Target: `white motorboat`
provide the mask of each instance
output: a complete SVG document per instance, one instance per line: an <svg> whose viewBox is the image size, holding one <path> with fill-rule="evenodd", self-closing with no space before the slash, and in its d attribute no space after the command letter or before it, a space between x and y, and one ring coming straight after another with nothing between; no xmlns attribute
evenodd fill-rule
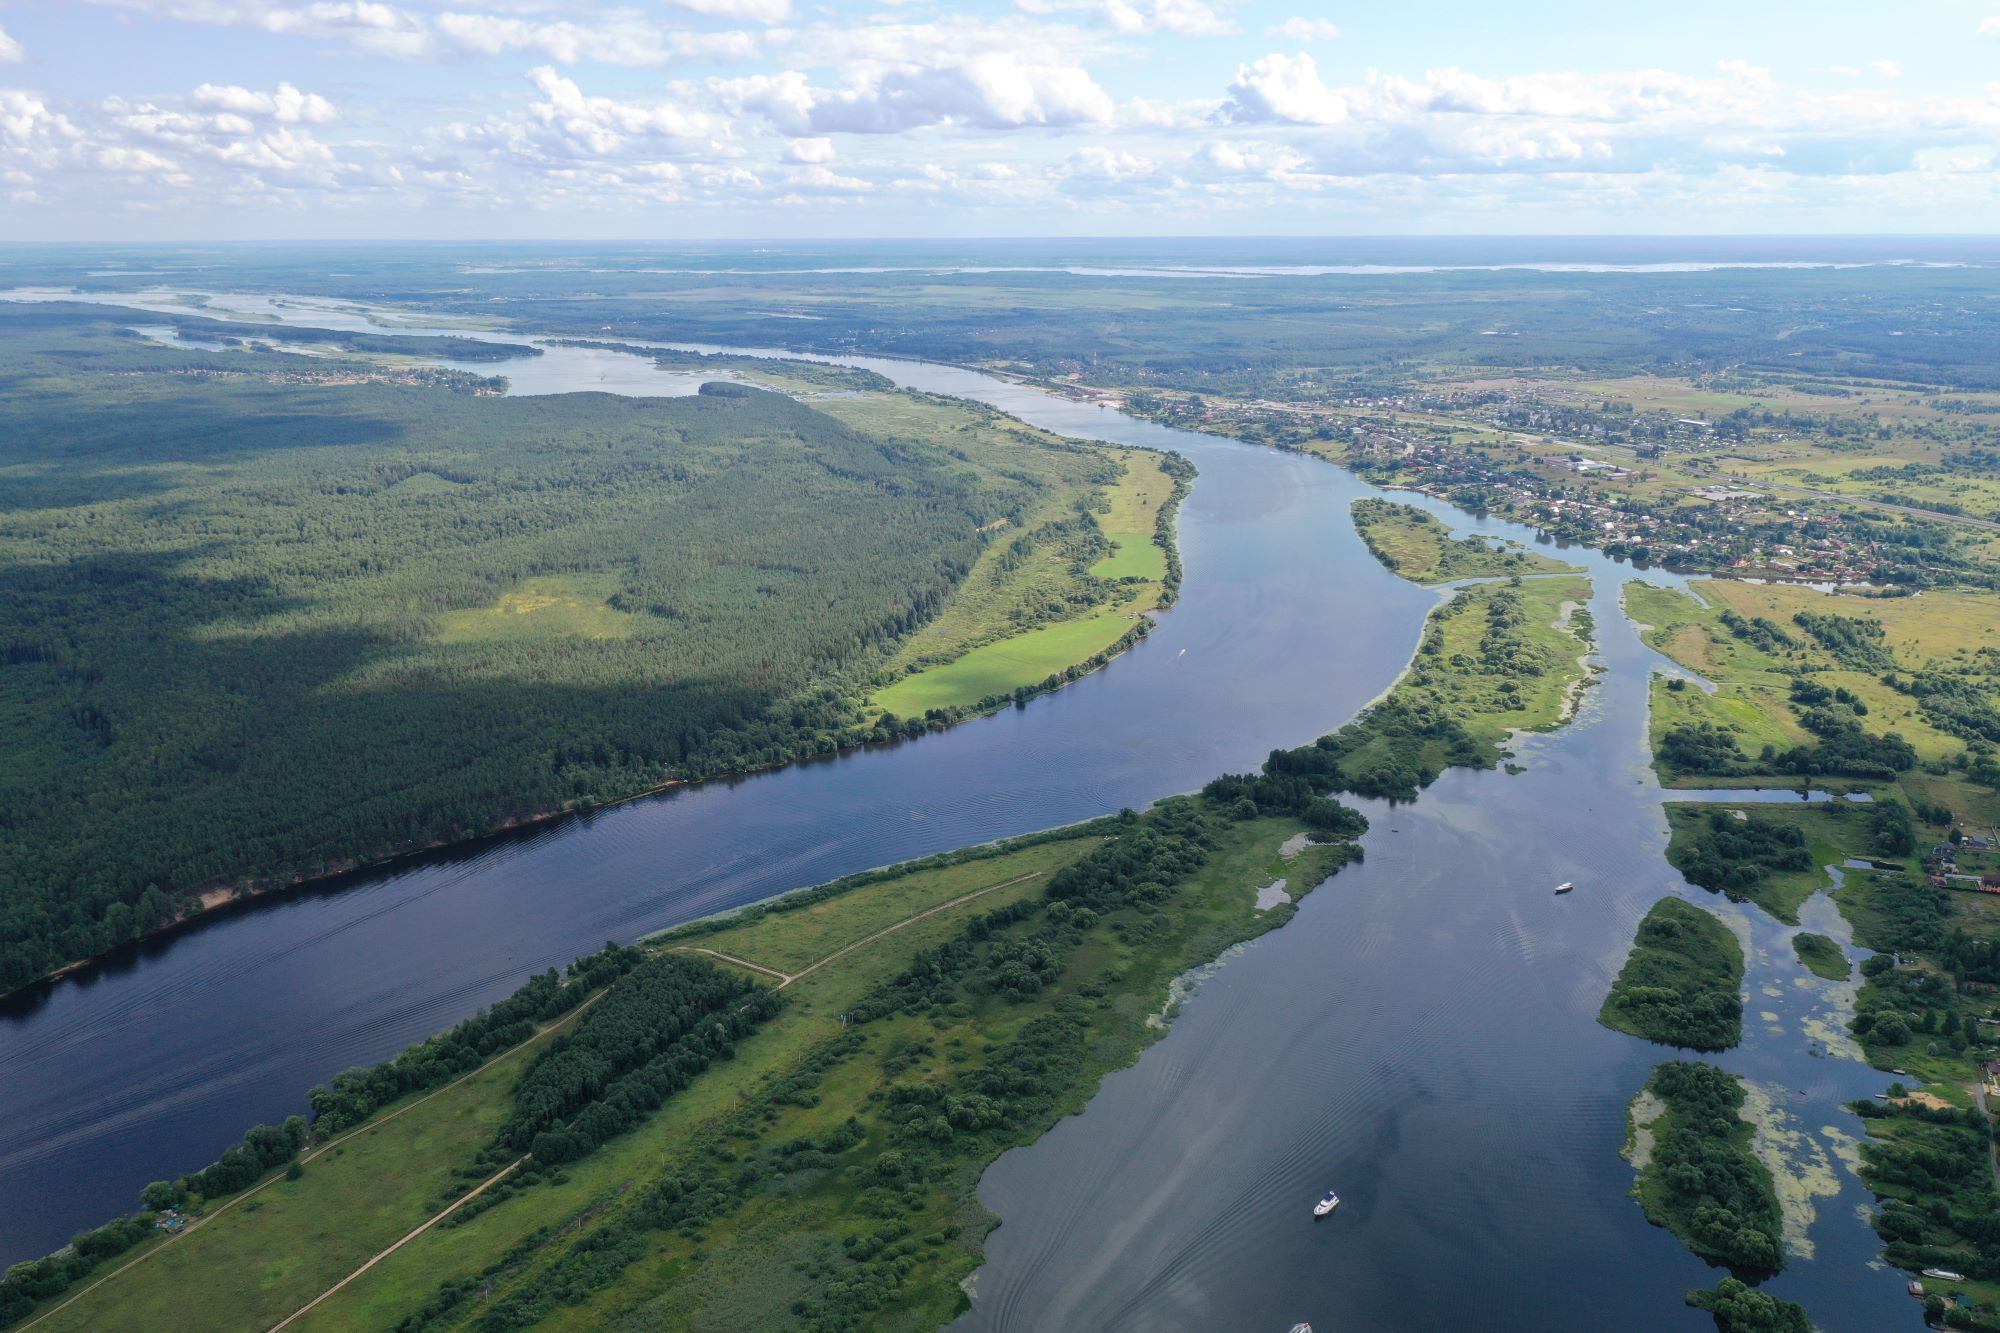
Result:
<svg viewBox="0 0 2000 1333"><path fill-rule="evenodd" d="M1565 881L1554 889L1554 895L1563 895L1572 892L1576 887L1574 882Z"/></svg>
<svg viewBox="0 0 2000 1333"><path fill-rule="evenodd" d="M1316 1203L1313 1210L1313 1215L1318 1219L1331 1213L1340 1203L1339 1197L1333 1190L1329 1189L1323 1198Z"/></svg>

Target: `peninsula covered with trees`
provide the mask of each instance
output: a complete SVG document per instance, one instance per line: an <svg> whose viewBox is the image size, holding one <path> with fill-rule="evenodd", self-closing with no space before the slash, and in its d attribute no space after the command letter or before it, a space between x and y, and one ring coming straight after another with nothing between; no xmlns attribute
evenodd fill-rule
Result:
<svg viewBox="0 0 2000 1333"><path fill-rule="evenodd" d="M739 384L684 398L466 396L342 353L435 352L388 335L330 335L314 357L247 344L217 352L150 341L102 305L0 306L1 423L10 442L0 514L0 846L0 992L251 892L691 779L733 773L900 734L866 699L903 644L950 609L970 573L1026 542L1038 565L1051 523L1073 525L1083 567L1113 552L1094 511L1127 468L1119 454L1040 433L970 403L879 390L812 404ZM1157 478L1149 523L1173 485Z"/></svg>

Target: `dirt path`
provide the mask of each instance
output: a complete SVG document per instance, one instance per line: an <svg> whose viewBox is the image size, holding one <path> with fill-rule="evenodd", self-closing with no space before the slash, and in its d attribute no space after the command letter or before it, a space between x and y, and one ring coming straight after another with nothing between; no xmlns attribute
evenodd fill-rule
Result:
<svg viewBox="0 0 2000 1333"><path fill-rule="evenodd" d="M600 990L568 1013L537 1030L533 1035L456 1079L377 1119L373 1119L299 1157L300 1165L308 1164L356 1137L371 1132L390 1121L473 1078L567 1024L607 993ZM160 1245L98 1278L58 1305L20 1326L19 1333L56 1315L106 1283L191 1236L219 1216L269 1187L282 1177L275 1174L215 1208ZM427 1227L439 1219L434 1217Z"/></svg>
<svg viewBox="0 0 2000 1333"><path fill-rule="evenodd" d="M780 981L780 989L795 979L792 975L722 952L696 946L677 946L673 951L698 953L734 964L776 978Z"/></svg>
<svg viewBox="0 0 2000 1333"><path fill-rule="evenodd" d="M853 951L922 920L1000 889L1012 886L1046 873L1042 871L1036 871L961 896L900 921L845 946L816 961L787 979L780 988L804 977Z"/></svg>
<svg viewBox="0 0 2000 1333"><path fill-rule="evenodd" d="M274 1333L292 1324L384 1260L435 1226L452 1213L496 1184L528 1160L528 1156L524 1155L479 1185L391 1245L382 1250L347 1276L270 1329Z"/></svg>
<svg viewBox="0 0 2000 1333"><path fill-rule="evenodd" d="M1036 871L965 894L911 916L842 947L812 963L796 974L790 974L731 955L714 950L695 946L676 946L674 951L699 953L741 966L759 973L781 979L777 988L781 990L792 983L860 948L916 923L950 909L1004 888L1013 886L1047 873L1044 871ZM528 1161L529 1155L524 1155L495 1175L452 1203L390 1246L379 1252L362 1265L278 1323L272 1326L268 1333L274 1333L289 1326L306 1315L314 1308L331 1297L363 1275L368 1271L434 1227L452 1213L503 1179ZM591 1002L599 997L593 996L591 1000L572 1013L578 1013ZM86 1288L84 1292L80 1292L72 1300L81 1298L91 1288ZM118 1274L114 1273L99 1281L107 1281ZM544 1034L538 1033L536 1037L528 1040L535 1040ZM233 1203L248 1195L239 1196ZM496 1061L506 1056L495 1057ZM328 1148L336 1145L329 1143ZM474 1076L469 1073L466 1078ZM447 1090L439 1088L439 1092ZM345 1140L336 1140L337 1143ZM57 1312L53 1310L49 1314Z"/></svg>

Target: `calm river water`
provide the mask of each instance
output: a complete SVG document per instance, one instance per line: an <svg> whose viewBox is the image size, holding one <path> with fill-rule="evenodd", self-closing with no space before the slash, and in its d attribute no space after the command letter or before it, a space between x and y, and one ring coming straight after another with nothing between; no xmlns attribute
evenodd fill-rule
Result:
<svg viewBox="0 0 2000 1333"><path fill-rule="evenodd" d="M1694 1331L1712 1326L1679 1297L1716 1276L1628 1200L1623 1110L1663 1051L1596 1026L1593 1015L1647 905L1688 889L1664 861L1665 823L1645 760L1645 677L1655 658L1617 610L1628 567L1572 550L1592 570L1603 676L1574 725L1522 745L1525 774L1451 772L1412 806L1372 808L1366 859L1318 889L1290 925L1225 961L1135 1067L1112 1076L1085 1112L991 1168L981 1195L1006 1221L992 1237L965 1328L1404 1328L1546 1329L1556 1323ZM955 368L848 357L911 387L977 398L1055 432L1180 451L1202 470L1179 522L1186 576L1181 600L1136 650L1062 692L938 736L640 802L274 901L126 955L0 1011L0 1263L39 1253L132 1203L145 1181L202 1166L252 1123L300 1111L307 1087L347 1066L378 1060L509 992L528 972L700 915L870 866L1084 818L1188 789L1336 726L1395 679L1435 598L1381 570L1352 532L1348 503L1373 489L1325 463L1160 427ZM1767 1090L1791 1158L1827 1191L1777 1292L1805 1301L1827 1330L1876 1330L1917 1319L1857 1210L1867 1197L1841 1159L1859 1125L1839 1104L1885 1083L1855 1061L1810 1053L1837 1028L1841 990L1802 973L1780 928L1753 911L1729 911L1753 947L1746 1043L1720 1060ZM517 370L517 389L687 392L688 382L606 354L554 349ZM1316 1226L1309 1205L1330 1184L1346 1202ZM1453 522L1527 540L1526 529L1452 513ZM1807 923L1847 939L1821 898Z"/></svg>

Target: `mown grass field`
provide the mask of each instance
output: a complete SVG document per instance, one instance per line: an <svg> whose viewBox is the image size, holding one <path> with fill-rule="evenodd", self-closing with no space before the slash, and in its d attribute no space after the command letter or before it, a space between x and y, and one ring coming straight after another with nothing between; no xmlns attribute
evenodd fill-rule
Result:
<svg viewBox="0 0 2000 1333"><path fill-rule="evenodd" d="M1167 573L1166 554L1156 540L1158 513L1173 495L1174 479L1161 470L1159 456L1146 451L1126 450L1119 453L1125 472L1118 482L1109 488L1097 515L1100 528L1114 547L1113 553L1090 567L1092 575L1106 579L1136 578L1151 581L1163 580Z"/></svg>
<svg viewBox="0 0 2000 1333"><path fill-rule="evenodd" d="M457 1174L487 1145L509 1109L514 1083L548 1036L401 1115L393 1105L335 1150L308 1163L299 1181L275 1179L260 1192L96 1290L37 1329L84 1330L186 1322L189 1290L201 1290L203 1327L264 1328L291 1314L477 1183ZM566 1182L527 1190L464 1226L435 1230L373 1271L348 1313L316 1312L294 1327L391 1327L434 1286L435 1263L470 1262L475 1268L534 1228L570 1215L595 1193L613 1189L658 1159L656 1132L673 1133L732 1108L745 1085L840 1030L839 1013L901 960L953 934L968 917L1045 888L1047 875L1098 845L1095 838L1079 837L893 878L814 907L692 942L790 971L890 925L989 885L1022 880L858 949L797 983L795 1003L738 1048L736 1057L687 1088L647 1129L618 1140L570 1169Z"/></svg>
<svg viewBox="0 0 2000 1333"><path fill-rule="evenodd" d="M972 860L956 866L905 876L686 942L739 957L785 973L792 974L848 945L956 898L984 891L979 910L988 911L1012 899L1041 892L1049 874L1082 854L1091 844L1086 838L1047 843L998 858ZM818 973L798 985L821 985ZM1009 889L994 888L1012 881L1024 881Z"/></svg>
<svg viewBox="0 0 2000 1333"><path fill-rule="evenodd" d="M930 709L966 706L1020 687L1038 685L1048 677L1105 651L1133 627L1138 614L1119 611L1039 628L972 650L952 662L908 676L872 696L877 707L900 716L920 716Z"/></svg>
<svg viewBox="0 0 2000 1333"><path fill-rule="evenodd" d="M1160 606L1168 556L1157 540L1157 516L1173 494L1174 480L1160 468L1160 456L1145 450L1120 450L1110 456L1114 467L1095 502L1097 524L1113 551L1082 569L1072 556L1079 538L1039 541L1023 559L1011 550L1015 538L1063 517L1060 505L1051 505L998 534L944 612L910 639L889 664L889 672L909 672L873 693L872 705L895 716L918 717L933 709L961 709L1024 687L1033 687L1112 648L1147 613Z"/></svg>
<svg viewBox="0 0 2000 1333"><path fill-rule="evenodd" d="M1792 620L1799 610L1878 620L1899 669L1914 670L1936 662L1958 670L1972 669L1982 648L2000 647L2000 596L1974 592L1931 591L1909 598L1863 598L1824 593L1796 586L1704 580L1692 585L1710 605L1702 606L1678 591L1634 583L1627 586L1626 607L1649 644L1718 686L1712 694L1691 685L1674 692L1655 680L1651 726L1654 741L1673 727L1705 720L1735 733L1745 752L1754 758L1767 743L1782 750L1812 739L1797 723L1788 698L1793 672L1810 668L1814 682L1851 691L1868 706L1867 725L1873 731L1896 731L1912 744L1921 760L1934 761L1964 750L1966 742L1931 725L1912 699L1882 682L1879 673L1845 668L1811 640ZM1799 642L1780 654L1763 650L1730 633L1719 618L1723 611L1771 620ZM1702 781L1668 779L1676 785L1710 785Z"/></svg>
<svg viewBox="0 0 2000 1333"><path fill-rule="evenodd" d="M1704 595L1744 616L1761 615L1789 626L1793 612L1806 609L1882 621L1886 643L1900 668L1917 670L1934 661L1954 669L1970 668L1982 649L2000 648L2000 594L1931 590L1911 598L1859 599L1783 585L1759 585L1726 581L1705 581L1699 585ZM1815 677L1829 686L1845 686L1869 704L1871 722L1880 729L1900 731L1924 760L1934 759L1965 749L1965 741L1936 729L1919 713L1913 700L1883 684L1875 673L1844 669L1816 649L1809 654L1823 669Z"/></svg>
<svg viewBox="0 0 2000 1333"><path fill-rule="evenodd" d="M1786 701L1791 679L1778 670L1779 661L1728 633L1716 618L1716 607L1704 607L1678 590L1632 581L1625 587L1624 602L1627 615L1642 626L1643 641L1717 686L1712 692L1692 682L1677 690L1668 689L1665 678L1656 676L1652 684L1650 730L1654 747L1668 730L1705 721L1733 733L1748 754L1758 754L1766 743L1784 749L1811 739L1797 724ZM1669 779L1671 785L1700 785L1695 781Z"/></svg>

